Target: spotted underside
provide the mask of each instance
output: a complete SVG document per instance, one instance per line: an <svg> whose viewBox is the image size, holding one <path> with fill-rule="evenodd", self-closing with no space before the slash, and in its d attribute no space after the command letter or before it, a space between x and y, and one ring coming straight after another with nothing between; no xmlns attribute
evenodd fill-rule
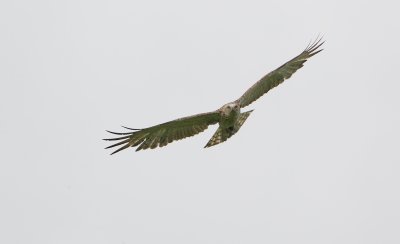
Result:
<svg viewBox="0 0 400 244"><path fill-rule="evenodd" d="M220 126L206 145L205 148L210 147L216 145L225 141L236 133L240 128L246 120L253 110L246 112L240 114L237 120L234 125L235 126L227 127L222 127Z"/></svg>

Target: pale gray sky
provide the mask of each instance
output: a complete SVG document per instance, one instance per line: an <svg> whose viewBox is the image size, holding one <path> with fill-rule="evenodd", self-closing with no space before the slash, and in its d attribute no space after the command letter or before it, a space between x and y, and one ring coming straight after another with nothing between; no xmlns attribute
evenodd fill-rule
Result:
<svg viewBox="0 0 400 244"><path fill-rule="evenodd" d="M9 244L102 243L140 244L171 243L333 243L400 243L400 152L400 106L398 69L400 50L399 1L176 1L110 1L78 0L66 1L22 0L0 2L0 128L2 152L0 158L0 242ZM180 117L216 109L239 96L260 77L300 53L319 34L325 35L324 51L312 58L290 79L247 108L255 110L238 133L223 144L207 149L202 149L216 129L216 125L198 136L171 144L164 148L136 153L132 148L112 156L103 148L110 144L100 140L109 136L104 130L122 130L119 126L146 127Z"/></svg>

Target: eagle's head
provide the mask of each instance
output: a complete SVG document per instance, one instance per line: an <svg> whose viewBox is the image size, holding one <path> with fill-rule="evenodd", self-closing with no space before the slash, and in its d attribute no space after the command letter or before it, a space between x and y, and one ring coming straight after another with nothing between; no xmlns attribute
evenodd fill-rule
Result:
<svg viewBox="0 0 400 244"><path fill-rule="evenodd" d="M230 117L232 114L239 114L240 112L240 107L238 103L229 103L227 104L226 104L220 108L220 113L221 111L222 116L226 117Z"/></svg>

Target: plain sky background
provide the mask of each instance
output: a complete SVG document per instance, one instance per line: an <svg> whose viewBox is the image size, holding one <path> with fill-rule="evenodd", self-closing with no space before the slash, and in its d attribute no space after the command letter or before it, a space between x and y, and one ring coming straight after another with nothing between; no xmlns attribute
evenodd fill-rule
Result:
<svg viewBox="0 0 400 244"><path fill-rule="evenodd" d="M25 244L152 243L350 243L400 243L400 85L398 73L400 52L399 1L177 1L113 1L75 0L69 1L21 0L0 2L0 162L0 242ZM207 149L202 149L217 128L213 126L198 136L174 143L164 148L139 152L129 149L112 156L103 148L110 144L100 139L109 137L105 130L123 130L118 126L146 127L184 116L214 110L238 97L260 77L300 53L319 34L325 35L324 51L312 58L291 78L244 110L255 109L238 134L223 144Z"/></svg>

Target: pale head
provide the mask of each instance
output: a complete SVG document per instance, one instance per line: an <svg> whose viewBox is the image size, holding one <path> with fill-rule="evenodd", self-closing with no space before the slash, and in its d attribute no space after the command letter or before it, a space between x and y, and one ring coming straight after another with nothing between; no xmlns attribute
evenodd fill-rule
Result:
<svg viewBox="0 0 400 244"><path fill-rule="evenodd" d="M239 114L240 112L240 107L238 103L229 103L224 105L220 108L220 110L222 115L228 117L230 116L233 111L235 114Z"/></svg>

